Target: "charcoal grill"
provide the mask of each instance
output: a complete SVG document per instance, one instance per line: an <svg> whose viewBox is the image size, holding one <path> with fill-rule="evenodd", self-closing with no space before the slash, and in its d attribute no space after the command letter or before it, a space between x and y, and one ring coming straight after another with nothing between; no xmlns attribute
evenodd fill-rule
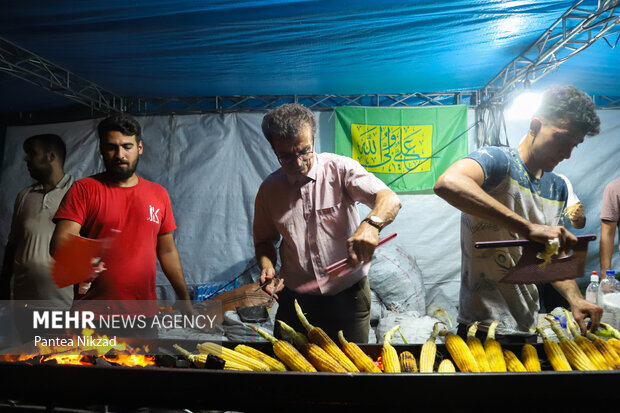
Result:
<svg viewBox="0 0 620 413"><path fill-rule="evenodd" d="M413 411L419 408L440 409L452 408L456 411L484 411L483 406L503 411L537 411L537 402L546 405L553 401L553 411L582 407L588 411L596 411L595 398L586 391L596 385L616 383L620 380L620 371L568 372L509 373L357 374L227 371L190 368L80 366L70 365L33 365L2 362L0 366L0 400L16 400L47 405L109 405L199 409L204 410L231 410L245 412L308 411ZM172 351L172 344L177 343L192 350L198 342L185 340L172 341L160 339L153 341L164 351ZM421 345L395 345L398 351L410 350L419 361ZM374 359L380 354L381 345L362 345L362 349ZM620 400L618 392L606 392L605 406L614 405ZM541 345L536 345L544 369L550 368ZM449 357L446 347L438 344L438 358ZM270 353L269 343L248 344ZM519 354L520 346L504 346ZM224 342L226 346L234 347L235 343Z"/></svg>

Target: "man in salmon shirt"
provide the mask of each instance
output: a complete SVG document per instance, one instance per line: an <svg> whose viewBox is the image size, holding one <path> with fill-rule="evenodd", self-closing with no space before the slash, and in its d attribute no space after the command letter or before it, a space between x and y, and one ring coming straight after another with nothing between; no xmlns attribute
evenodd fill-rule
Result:
<svg viewBox="0 0 620 413"><path fill-rule="evenodd" d="M380 229L394 220L401 206L400 200L386 185L351 158L328 153L315 153L314 143L317 127L316 117L307 107L297 104L286 104L270 111L263 119L262 129L281 166L263 181L256 196L253 232L256 257L261 269L260 280L268 294L274 292L279 304L276 317L297 329L303 329L296 316L293 304L296 298L312 324L322 328L335 340L338 330L343 330L346 340L367 343L370 324L370 291L367 276L372 256L378 242ZM324 268L337 261L346 257L356 268L348 274L338 277L329 277ZM368 216L361 221L355 202L361 202L372 209ZM283 283L274 278L277 259L276 244L280 240L281 267L279 275ZM274 335L280 336L279 322L275 324Z"/></svg>
<svg viewBox="0 0 620 413"><path fill-rule="evenodd" d="M176 228L168 193L163 187L138 176L135 172L143 149L140 124L131 116L124 114L116 114L101 121L98 126L99 148L105 167L105 172L76 181L63 200L55 216L56 227L50 246L52 255L70 234L79 235L93 239L113 238L112 244L105 256L105 268L90 285L82 283L79 292L76 285L74 308L80 308L79 301L113 300L116 313L139 313L151 317L157 314L156 275L156 259L160 261L161 268L174 289L179 300L181 311L185 313L191 312L191 304L179 256L172 233Z"/></svg>

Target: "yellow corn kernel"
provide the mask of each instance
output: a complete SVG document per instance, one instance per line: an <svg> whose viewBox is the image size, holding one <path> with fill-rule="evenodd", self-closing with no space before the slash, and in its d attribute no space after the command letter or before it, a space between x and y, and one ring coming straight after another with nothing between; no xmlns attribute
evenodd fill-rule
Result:
<svg viewBox="0 0 620 413"><path fill-rule="evenodd" d="M534 372L541 371L541 367L540 362L536 348L530 344L525 344L522 349L521 356L522 361L527 371Z"/></svg>
<svg viewBox="0 0 620 413"><path fill-rule="evenodd" d="M438 367L438 372L441 373L454 373L456 372L454 364L448 359L443 359L445 360L442 360Z"/></svg>
<svg viewBox="0 0 620 413"><path fill-rule="evenodd" d="M543 338L544 344L544 350L547 357L552 366L555 371L571 371L572 369L565 355L561 349L558 343L549 339L546 335L541 327L536 327L538 334Z"/></svg>
<svg viewBox="0 0 620 413"><path fill-rule="evenodd" d="M326 372L339 373L346 373L347 371L337 362L324 350L319 346L313 343L307 343L305 348L304 353L306 357L313 365L318 371Z"/></svg>
<svg viewBox="0 0 620 413"><path fill-rule="evenodd" d="M544 317L551 323L551 327L558 337L560 341L560 346L565 355L572 367L584 371L596 370L596 368L587 356L574 341L570 340L556 321L551 317Z"/></svg>
<svg viewBox="0 0 620 413"><path fill-rule="evenodd" d="M507 368L507 371L512 372L526 372L527 370L523 364L516 356L512 351L503 348L503 354Z"/></svg>
<svg viewBox="0 0 620 413"><path fill-rule="evenodd" d="M502 350L500 343L495 340L495 331L498 324L498 320L494 320L489 327L486 339L484 345L485 351L489 364L491 372L506 372L507 369Z"/></svg>
<svg viewBox="0 0 620 413"><path fill-rule="evenodd" d="M206 364L209 354L191 354L186 350L176 344L172 346L182 353L191 363L200 368L204 368ZM229 360L224 360L224 370L247 371L253 371L251 368L245 365L233 362ZM212 355L219 358L222 358L218 356Z"/></svg>
<svg viewBox="0 0 620 413"><path fill-rule="evenodd" d="M384 338L381 355L382 359L383 369L385 373L400 373L401 371L400 364L398 359L398 355L396 350L391 344L391 340L394 334L401 326L397 325L384 334Z"/></svg>
<svg viewBox="0 0 620 413"><path fill-rule="evenodd" d="M310 341L318 345L326 351L331 356L343 367L350 372L359 372L359 369L355 365L326 333L321 328L313 326L309 323L296 299L294 303L297 315L300 321L308 333L308 337Z"/></svg>
<svg viewBox="0 0 620 413"><path fill-rule="evenodd" d="M435 361L436 355L436 345L435 341L438 334L438 329L439 323L435 323L431 334L428 340L423 344L420 355L420 373L432 373L434 368Z"/></svg>
<svg viewBox="0 0 620 413"><path fill-rule="evenodd" d="M227 361L230 361L234 363L245 365L255 371L268 371L269 367L264 363L228 348L212 342L206 342L197 345L198 351L203 354L212 354L220 357Z"/></svg>
<svg viewBox="0 0 620 413"><path fill-rule="evenodd" d="M416 373L418 370L416 360L412 353L408 351L404 351L399 354L399 363L401 368L401 372L408 373Z"/></svg>
<svg viewBox="0 0 620 413"><path fill-rule="evenodd" d="M460 336L450 333L448 333L445 338L445 344L454 362L461 372L478 372L480 371L473 355L464 340Z"/></svg>
<svg viewBox="0 0 620 413"><path fill-rule="evenodd" d="M620 368L620 357L611 346L606 341L599 338L595 335L588 331L586 334L587 338L589 338L605 359L609 367L615 370Z"/></svg>
<svg viewBox="0 0 620 413"><path fill-rule="evenodd" d="M375 373L379 373L382 371L378 367L367 354L365 354L357 344L347 341L344 336L342 330L338 332L338 337L342 347L343 352L353 361L356 366L361 372Z"/></svg>
<svg viewBox="0 0 620 413"><path fill-rule="evenodd" d="M567 326L573 337L576 344L586 355L597 370L611 370L612 368L608 364L606 360L601 353L590 340L582 336L576 322L572 318L571 314L568 310L564 309L564 314L565 312Z"/></svg>
<svg viewBox="0 0 620 413"><path fill-rule="evenodd" d="M276 359L252 347L242 344L238 344L233 350L262 362L268 366L270 371L286 371L286 367L283 363Z"/></svg>
<svg viewBox="0 0 620 413"><path fill-rule="evenodd" d="M479 322L477 321L472 324L468 330L467 339L467 345L472 353L481 372L491 372L488 360L483 346L480 340L475 336Z"/></svg>
<svg viewBox="0 0 620 413"><path fill-rule="evenodd" d="M265 331L252 325L247 325L272 344L274 353L288 368L294 371L311 372L315 372L317 371L313 365L297 350L289 343L283 340L279 340Z"/></svg>

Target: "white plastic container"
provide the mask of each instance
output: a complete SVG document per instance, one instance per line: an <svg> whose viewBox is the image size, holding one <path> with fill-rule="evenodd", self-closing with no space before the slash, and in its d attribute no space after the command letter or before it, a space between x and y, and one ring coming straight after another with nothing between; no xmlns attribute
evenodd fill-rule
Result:
<svg viewBox="0 0 620 413"><path fill-rule="evenodd" d="M593 270L590 278L590 282L586 290L585 299L590 302L595 304L599 304L598 298L599 288L599 278L597 272Z"/></svg>
<svg viewBox="0 0 620 413"><path fill-rule="evenodd" d="M615 272L609 269L606 273L606 278L600 282L598 298L599 304L603 307L604 311L601 321L610 324L616 329L620 328L620 282L615 279Z"/></svg>

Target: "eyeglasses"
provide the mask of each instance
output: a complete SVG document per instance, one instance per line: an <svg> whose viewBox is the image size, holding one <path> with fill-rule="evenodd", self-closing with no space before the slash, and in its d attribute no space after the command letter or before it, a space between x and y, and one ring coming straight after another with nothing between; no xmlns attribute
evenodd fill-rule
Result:
<svg viewBox="0 0 620 413"><path fill-rule="evenodd" d="M276 155L281 164L286 164L294 162L298 159L305 161L309 160L314 152L312 147L308 147L296 153L291 153L280 155Z"/></svg>

